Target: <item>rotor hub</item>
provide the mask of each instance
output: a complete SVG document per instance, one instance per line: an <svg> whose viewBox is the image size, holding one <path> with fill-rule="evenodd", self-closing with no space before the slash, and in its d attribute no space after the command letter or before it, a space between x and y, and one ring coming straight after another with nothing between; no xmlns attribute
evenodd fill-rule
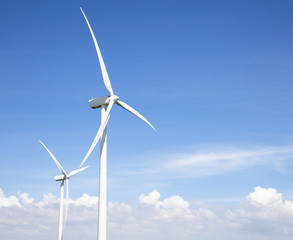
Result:
<svg viewBox="0 0 293 240"><path fill-rule="evenodd" d="M113 96L108 97L107 101L110 101L108 102L112 101L117 102L119 100L119 96L115 95L111 95Z"/></svg>

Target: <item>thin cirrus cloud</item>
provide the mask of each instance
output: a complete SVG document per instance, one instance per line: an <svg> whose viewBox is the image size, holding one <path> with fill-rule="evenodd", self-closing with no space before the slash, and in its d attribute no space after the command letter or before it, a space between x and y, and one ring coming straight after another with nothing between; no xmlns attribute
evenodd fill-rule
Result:
<svg viewBox="0 0 293 240"><path fill-rule="evenodd" d="M184 153L172 151L164 154L165 153L155 154L160 157L156 157L148 156L140 157L140 162L144 163L124 166L125 173L130 174L145 174L156 175L162 178L181 178L207 176L217 175L259 165L271 165L280 167L285 162L293 157L293 146L283 147L236 147L215 145L213 146L195 146L184 151Z"/></svg>
<svg viewBox="0 0 293 240"><path fill-rule="evenodd" d="M249 239L255 240L262 239L271 240L275 239L284 240L292 239L293 235L292 225L293 221L293 201L283 200L282 194L273 188L263 188L257 185L252 192L248 193L246 199L243 199L233 206L207 205L203 202L191 203L177 195L163 198L158 190L154 190L147 194L141 194L135 204L108 202L108 239L136 239L145 240L149 239L158 240L167 240L177 239L179 235L181 240L196 239L210 240L215 239L222 240L232 238L240 240ZM26 193L18 193L18 196L6 197L0 187L0 234L3 239L15 239L48 240L57 236L58 224L58 198L50 193L45 195L41 202L36 202ZM97 220L97 197L84 194L76 199L70 199L70 206L68 220L64 230L64 238L81 239L96 238Z"/></svg>

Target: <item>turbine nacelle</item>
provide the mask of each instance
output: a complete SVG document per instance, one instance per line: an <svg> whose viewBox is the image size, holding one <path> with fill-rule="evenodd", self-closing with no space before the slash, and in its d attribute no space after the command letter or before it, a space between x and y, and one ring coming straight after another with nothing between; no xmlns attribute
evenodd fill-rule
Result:
<svg viewBox="0 0 293 240"><path fill-rule="evenodd" d="M64 175L57 175L59 176L55 176L54 179L55 181L59 181L66 180L66 176Z"/></svg>
<svg viewBox="0 0 293 240"><path fill-rule="evenodd" d="M89 99L89 104L91 108L95 109L99 108L104 105L108 105L110 101L112 101L117 102L119 99L119 97L115 95L111 95L113 96L104 96L96 98L94 98L90 100Z"/></svg>

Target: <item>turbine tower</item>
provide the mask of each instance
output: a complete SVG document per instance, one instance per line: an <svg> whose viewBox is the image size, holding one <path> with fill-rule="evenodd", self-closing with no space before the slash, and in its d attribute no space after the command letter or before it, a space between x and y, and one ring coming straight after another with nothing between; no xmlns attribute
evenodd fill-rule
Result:
<svg viewBox="0 0 293 240"><path fill-rule="evenodd" d="M107 169L107 124L109 120L111 110L114 104L116 104L133 114L144 121L155 130L155 129L149 121L134 109L124 102L120 101L118 96L114 94L109 78L99 47L92 29L88 20L85 14L81 8L80 8L89 28L95 47L98 57L104 83L109 95L91 99L89 102L90 107L94 109L101 108L101 124L92 144L90 148L82 162L80 166L85 162L95 147L101 137L100 146L100 171L99 194L99 203L98 226L98 240L106 240L106 215L107 199L106 195Z"/></svg>
<svg viewBox="0 0 293 240"><path fill-rule="evenodd" d="M60 181L60 199L59 218L59 223L58 240L62 240L63 236L63 228L65 224L67 216L68 209L69 191L69 186L68 182L69 178L86 169L88 166L72 171L68 174L65 171L55 157L47 147L40 140L40 142L48 152L54 161L58 168L62 174L62 175L55 176L54 179L56 181ZM63 217L64 209L63 211L64 202L63 204L64 196L64 181L66 181L66 204L65 217Z"/></svg>

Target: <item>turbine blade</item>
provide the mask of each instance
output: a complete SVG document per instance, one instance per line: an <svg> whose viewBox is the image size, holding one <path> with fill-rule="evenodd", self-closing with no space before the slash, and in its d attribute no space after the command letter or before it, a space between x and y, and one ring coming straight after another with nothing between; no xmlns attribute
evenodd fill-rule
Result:
<svg viewBox="0 0 293 240"><path fill-rule="evenodd" d="M65 213L64 222L63 226L65 226L67 217L69 202L69 186L68 177L66 180L66 202Z"/></svg>
<svg viewBox="0 0 293 240"><path fill-rule="evenodd" d="M44 147L48 152L53 159L58 168L63 174L67 176L67 174L55 157L51 152L45 145L46 144L42 143L39 139L39 141Z"/></svg>
<svg viewBox="0 0 293 240"><path fill-rule="evenodd" d="M112 88L107 71L103 60L102 55L95 37L94 33L88 20L85 14L82 9L83 8L80 8L83 15L87 23L89 29L95 46L99 61L102 74L104 83L106 88L109 93L110 96L114 95Z"/></svg>
<svg viewBox="0 0 293 240"><path fill-rule="evenodd" d="M89 156L98 142L101 137L108 122L110 115L111 110L114 103L114 101L110 101L108 106L107 108L105 121L101 123L100 127L92 144L90 148L85 157L80 165L80 167L82 166Z"/></svg>
<svg viewBox="0 0 293 240"><path fill-rule="evenodd" d="M88 168L88 166L72 171L68 174L68 178L69 178L84 170Z"/></svg>
<svg viewBox="0 0 293 240"><path fill-rule="evenodd" d="M138 112L127 104L119 100L118 99L117 104L128 111L141 119L145 122L156 131L156 130L150 122Z"/></svg>

